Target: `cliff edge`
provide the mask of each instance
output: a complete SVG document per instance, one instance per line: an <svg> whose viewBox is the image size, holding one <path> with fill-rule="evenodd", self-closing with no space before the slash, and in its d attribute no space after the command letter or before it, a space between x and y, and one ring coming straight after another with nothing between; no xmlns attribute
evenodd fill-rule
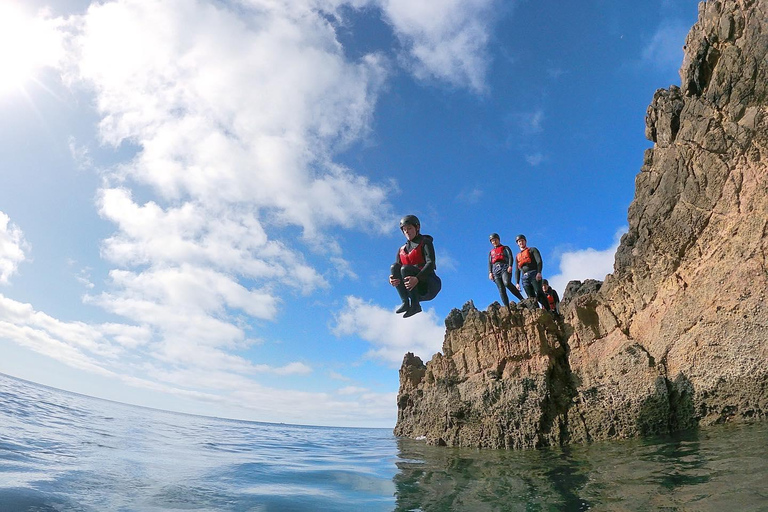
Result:
<svg viewBox="0 0 768 512"><path fill-rule="evenodd" d="M768 0L725 0L700 3L698 20L687 37L680 86L657 90L646 114L646 135L655 145L646 151L628 214L629 228L617 250L613 273L604 281L571 282L562 299L563 321L554 321L548 313L520 305L510 312L494 304L484 313L470 303L448 315L443 350L426 363L408 353L401 366L396 435L424 439L433 444L486 447L526 448L663 433L715 423L761 419L768 414L768 313L765 299L768 282Z"/></svg>

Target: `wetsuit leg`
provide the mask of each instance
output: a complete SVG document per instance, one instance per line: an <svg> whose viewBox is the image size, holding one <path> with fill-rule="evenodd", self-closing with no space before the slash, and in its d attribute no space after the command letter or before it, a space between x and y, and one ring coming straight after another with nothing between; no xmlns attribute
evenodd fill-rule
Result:
<svg viewBox="0 0 768 512"><path fill-rule="evenodd" d="M509 306L509 300L508 296L506 292L506 287L501 277L495 277L494 281L497 286L501 298L504 306Z"/></svg>
<svg viewBox="0 0 768 512"><path fill-rule="evenodd" d="M418 288L420 296L420 301L428 301L434 299L440 291L442 286L440 278L436 274L432 273L429 277L427 282L422 289L422 283L419 284Z"/></svg>
<svg viewBox="0 0 768 512"><path fill-rule="evenodd" d="M536 270L523 273L521 281L522 287L525 291L527 298L537 297L535 289L531 281L535 281Z"/></svg>
<svg viewBox="0 0 768 512"><path fill-rule="evenodd" d="M502 277L503 285L519 300L523 300L523 297L519 290L512 284L509 273L505 269L502 272Z"/></svg>
<svg viewBox="0 0 768 512"><path fill-rule="evenodd" d="M416 265L403 265L400 270L401 272L401 284L406 291L407 295L410 300L410 306L403 317L408 317L421 311L420 300L421 295L419 290L421 283L409 291L405 288L404 281L406 277L419 275L418 274L420 270ZM429 283L423 283L427 285Z"/></svg>
<svg viewBox="0 0 768 512"><path fill-rule="evenodd" d="M443 283L440 279L435 273L429 274L429 281L427 284L427 292L421 296L421 300L425 301L434 299L437 295L443 288Z"/></svg>
<svg viewBox="0 0 768 512"><path fill-rule="evenodd" d="M408 291L405 286L401 272L403 266L395 262L391 267L390 275L396 278L399 278L401 282L396 288L399 296L403 304L396 310L396 313L402 313L406 311L410 306L409 295Z"/></svg>
<svg viewBox="0 0 768 512"><path fill-rule="evenodd" d="M535 292L537 299L541 305L542 308L548 311L550 310L549 303L546 294L545 294L541 285L541 281L535 280L535 273L532 280Z"/></svg>

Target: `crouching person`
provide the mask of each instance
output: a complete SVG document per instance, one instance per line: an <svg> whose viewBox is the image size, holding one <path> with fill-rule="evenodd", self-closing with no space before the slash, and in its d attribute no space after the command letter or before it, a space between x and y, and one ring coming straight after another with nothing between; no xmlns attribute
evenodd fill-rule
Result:
<svg viewBox="0 0 768 512"><path fill-rule="evenodd" d="M421 235L420 230L420 223L417 217L413 215L407 215L400 220L400 228L407 240L405 244L398 251L395 262L391 265L389 280L390 284L396 288L402 303L395 313L404 313L404 319L423 311L419 302L432 300L439 292L441 288L441 281L435 273L436 266L433 239L430 235Z"/></svg>

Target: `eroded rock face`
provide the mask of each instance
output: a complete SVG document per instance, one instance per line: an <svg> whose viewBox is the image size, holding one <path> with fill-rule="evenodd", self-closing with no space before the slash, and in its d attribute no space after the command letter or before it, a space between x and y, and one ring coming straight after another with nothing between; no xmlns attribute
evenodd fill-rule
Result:
<svg viewBox="0 0 768 512"><path fill-rule="evenodd" d="M522 448L661 433L715 423L763 418L768 412L768 188L768 0L732 0L699 4L699 19L687 37L680 87L657 91L646 115L646 135L654 142L637 177L635 197L628 211L629 229L617 250L614 271L604 282L571 283L564 294L561 323L542 311L519 307L511 312L493 305L483 313L470 304L448 315L443 351L426 364L407 354L401 374L396 435L426 438L430 444Z"/></svg>

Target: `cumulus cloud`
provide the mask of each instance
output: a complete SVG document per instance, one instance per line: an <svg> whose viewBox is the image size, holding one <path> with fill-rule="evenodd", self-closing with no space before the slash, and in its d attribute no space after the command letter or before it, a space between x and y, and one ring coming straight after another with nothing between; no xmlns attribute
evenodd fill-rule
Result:
<svg viewBox="0 0 768 512"><path fill-rule="evenodd" d="M4 213L0 211L0 284L7 284L11 276L16 273L18 269L18 265L26 259L25 251L29 249L29 247L20 228L11 222L9 217Z"/></svg>
<svg viewBox="0 0 768 512"><path fill-rule="evenodd" d="M604 280L607 274L612 273L615 257L622 235L627 232L627 227L622 227L615 233L613 243L608 249L600 250L590 248L562 253L560 257L559 273L547 278L550 284L561 296L570 280L582 281L590 279Z"/></svg>
<svg viewBox="0 0 768 512"><path fill-rule="evenodd" d="M114 224L117 230L102 243L101 254L113 266L105 292L86 296L86 301L133 322L149 325L155 347L148 355L161 361L240 371L265 371L264 365L251 365L230 352L250 344L245 318L275 320L286 288L306 294L328 285L318 271L306 262L300 245L279 240L280 229L295 226L307 241L324 240L332 261L339 261L338 244L324 232L331 227L387 231L393 216L386 198L390 185L379 185L332 161L335 154L367 133L380 88L387 77L379 55L371 54L353 62L346 59L330 22L308 2L253 2L235 9L211 2L120 0L91 6L85 15L72 21L68 79L88 84L95 93L101 141L116 146L129 143L138 149L134 157L102 172L105 181L96 198L100 215ZM308 366L294 363L271 371L278 375L302 375L312 371ZM136 190L147 200L135 200ZM76 158L84 154L73 149Z"/></svg>
<svg viewBox="0 0 768 512"><path fill-rule="evenodd" d="M492 13L496 0L445 0L438 2L431 0L378 0L381 8L407 52L405 59L417 78L435 78L459 86L466 87L479 92L486 90L485 77L488 65L487 45L493 21Z"/></svg>
<svg viewBox="0 0 768 512"><path fill-rule="evenodd" d="M271 390L257 386L252 375L299 376L313 372L309 365L296 361L276 366L257 364L237 354L253 344L252 323L278 319L286 293L309 293L329 285L307 257L308 246L321 240L329 264L344 264L336 228L388 232L394 218L388 198L397 183L377 183L334 161L338 154L368 134L378 98L390 70L387 57L375 52L350 61L337 38L333 10L378 7L402 45L401 61L420 78L429 78L483 92L493 0L450 0L446 2L387 0L252 0L231 4L201 0L119 0L92 3L84 14L55 20L58 53L48 65L58 64L66 82L92 91L98 119L98 137L103 144L131 148L126 159L105 169L85 145L70 139L71 158L82 167L99 167L103 180L95 199L99 214L115 228L101 243L101 257L112 268L103 288L84 273L78 277L89 290L84 300L124 319L125 324L62 323L26 305L3 301L0 335L75 367L120 378L125 382L214 399L225 390L238 400L258 400L267 408ZM370 322L339 317L339 331L361 329L374 346L369 356L398 363L405 349L432 353L440 347L443 331L433 313L427 311L409 325L424 325L415 339L402 331L400 340L372 334ZM25 258L22 232L0 213L0 282L6 282ZM333 410L356 412L349 402L313 394L296 394L272 405L282 410L304 399ZM391 396L371 394L372 399L359 405L380 413Z"/></svg>
<svg viewBox="0 0 768 512"><path fill-rule="evenodd" d="M426 360L441 349L445 330L443 325L433 310L427 310L404 321L401 317L393 312L354 296L347 296L345 308L335 315L336 324L332 331L338 336L357 336L373 345L366 356L379 359L395 366L400 364L406 352L412 352Z"/></svg>

